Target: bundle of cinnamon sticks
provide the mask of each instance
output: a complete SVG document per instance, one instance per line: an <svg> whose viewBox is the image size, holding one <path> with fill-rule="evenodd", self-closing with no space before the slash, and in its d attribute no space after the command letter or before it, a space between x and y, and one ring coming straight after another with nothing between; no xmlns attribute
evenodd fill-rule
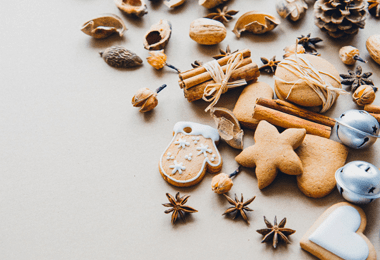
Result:
<svg viewBox="0 0 380 260"><path fill-rule="evenodd" d="M208 84L215 83L211 76L204 67L200 66L199 67L183 72L179 74L179 85L184 91L185 99L186 97L190 103L194 101L203 98L204 90ZM250 57L251 53L249 49L245 49L239 52L241 52L243 56L243 59L240 65L232 73L229 82L232 82L237 80L244 79L248 82L249 81L256 80L260 75L259 69L256 63L252 62ZM232 56L227 56L217 60L218 64L220 65L225 74L227 68L226 64Z"/></svg>
<svg viewBox="0 0 380 260"><path fill-rule="evenodd" d="M292 104L285 101L279 100L275 100L263 98L258 98L254 109L253 118L260 120L265 120L274 125L285 128L304 128L308 134L311 134L327 138L329 138L331 134L332 129L336 123L335 119L313 112L307 110L296 106Z"/></svg>
<svg viewBox="0 0 380 260"><path fill-rule="evenodd" d="M368 112L374 117L375 117L378 122L380 123L380 106L378 106L370 104L371 105L366 105L364 106L364 110Z"/></svg>

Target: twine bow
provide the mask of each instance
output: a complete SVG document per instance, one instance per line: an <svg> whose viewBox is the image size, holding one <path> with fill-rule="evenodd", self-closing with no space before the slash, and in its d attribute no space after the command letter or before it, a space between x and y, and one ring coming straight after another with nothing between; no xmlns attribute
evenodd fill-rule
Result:
<svg viewBox="0 0 380 260"><path fill-rule="evenodd" d="M215 83L208 84L205 88L202 99L206 101L211 103L205 110L205 112L209 111L219 101L220 97L223 93L227 92L228 89L238 87L246 84L247 83L244 79L238 80L232 82L228 82L233 72L241 63L243 59L243 53L239 52L231 56L227 63L226 73L224 74L222 69L217 61L218 60L214 60L203 65L203 66L210 74Z"/></svg>
<svg viewBox="0 0 380 260"><path fill-rule="evenodd" d="M333 87L330 82L323 80L321 73L328 76L340 84L340 80L337 79L332 75L326 72L320 71L313 67L309 61L305 58L297 56L297 46L293 58L288 58L282 61L278 66L283 68L291 72L299 78L297 81L292 81L292 82L284 80L276 76L274 76L275 79L288 84L293 84L286 98L284 99L288 99L293 89L297 83L304 82L318 95L322 102L322 106L321 113L326 112L333 104L337 98L339 94L345 94L349 93L340 88ZM300 60L306 65L300 64L298 60ZM295 45L298 46L298 40Z"/></svg>

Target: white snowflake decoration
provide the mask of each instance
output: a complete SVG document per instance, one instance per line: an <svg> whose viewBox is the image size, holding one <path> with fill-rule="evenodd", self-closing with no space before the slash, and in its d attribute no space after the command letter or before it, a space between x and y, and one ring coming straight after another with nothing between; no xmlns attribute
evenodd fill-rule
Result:
<svg viewBox="0 0 380 260"><path fill-rule="evenodd" d="M208 149L208 145L199 144L201 145L198 148L197 146L197 150L201 151L199 152L198 152L197 156L201 155L203 153L204 156L207 157L207 153L212 153L212 150L210 149Z"/></svg>
<svg viewBox="0 0 380 260"><path fill-rule="evenodd" d="M187 143L185 139L180 139L182 138L178 139L175 143L176 145L180 145L178 147L180 150L181 148L185 149L187 147L185 146L190 146L190 144L188 141Z"/></svg>
<svg viewBox="0 0 380 260"><path fill-rule="evenodd" d="M178 171L179 174L182 174L182 171L187 169L185 168L187 167L183 166L183 165L182 161L181 163L177 163L176 159L175 161L174 159L174 165L169 166L170 169L173 169L172 174L174 174Z"/></svg>

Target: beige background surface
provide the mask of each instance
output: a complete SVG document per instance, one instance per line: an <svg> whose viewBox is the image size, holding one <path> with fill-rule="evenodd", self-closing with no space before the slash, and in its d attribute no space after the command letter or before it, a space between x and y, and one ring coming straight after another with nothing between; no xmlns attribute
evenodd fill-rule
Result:
<svg viewBox="0 0 380 260"><path fill-rule="evenodd" d="M251 207L255 211L249 214L249 226L240 218L235 221L221 215L229 205L224 198L211 192L210 186L212 175L208 173L200 184L192 188L178 189L166 183L159 174L157 165L161 154L170 141L174 124L178 121L193 121L214 126L213 120L204 111L206 102L188 103L177 85L178 74L167 68L157 72L145 60L149 53L143 48L143 36L150 26L164 17L173 23L172 37L166 49L168 62L183 70L189 69L195 59L207 61L228 43L233 50L251 48L253 60L261 64L259 57L282 57L284 47L294 43L296 37L309 32L324 39L319 48L321 54L337 67L341 74L349 69L338 58L339 47L346 45L357 46L368 63L362 65L364 71L374 71L373 81L380 87L380 67L371 60L365 48L365 40L374 33L379 33L380 21L370 16L365 29L353 38L345 41L334 41L313 25L313 7L309 9L305 18L295 24L283 19L282 24L269 34L257 36L246 34L238 40L231 31L238 17L248 10L259 10L275 14L274 0L230 0L229 7L240 11L234 20L227 25L228 35L219 46L200 46L187 37L190 21L208 14L207 10L192 0L175 10L168 10L161 0L146 3L150 12L141 19L133 19L122 15L111 0L25 1L3 1L0 11L1 36L0 139L0 259L285 259L315 259L299 247L300 238L329 205L343 201L337 191L322 199L308 199L297 189L295 177L279 175L272 185L261 191L257 187L257 181L253 169L245 169L235 180L230 194L243 193L246 199L257 196ZM121 16L129 29L123 38L113 36L105 40L95 40L78 30L83 23L101 13L113 13ZM287 227L298 230L291 238L292 244L272 249L270 244L260 244L261 236L254 230L264 228L263 215L270 219L288 217ZM116 44L125 46L144 58L144 66L135 69L121 70L110 67L100 58L98 52ZM187 204L200 211L188 217L187 223L172 225L161 204L167 202L165 192L174 194L178 191L192 195ZM141 114L131 104L131 99L137 89L144 87L154 89L165 82L169 87L159 94L159 105L152 113ZM368 217L367 235L380 255L380 199L363 207ZM366 151L350 151L348 161L365 160L380 166L379 142ZM224 163L222 171L230 174L237 166L234 157L240 152L221 142L219 147ZM336 117L348 109L357 108L349 96L341 96L334 107L326 114ZM218 105L232 109L240 93L240 89L231 91L223 96ZM245 146L253 145L253 132L245 131ZM273 85L272 76L263 75L258 79ZM380 105L379 97L375 103Z"/></svg>

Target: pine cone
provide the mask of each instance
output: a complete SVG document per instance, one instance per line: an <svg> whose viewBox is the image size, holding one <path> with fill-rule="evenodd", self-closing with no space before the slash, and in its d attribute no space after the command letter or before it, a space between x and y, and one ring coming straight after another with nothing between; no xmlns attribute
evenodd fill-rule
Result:
<svg viewBox="0 0 380 260"><path fill-rule="evenodd" d="M315 23L319 28L327 32L331 37L338 38L347 35L353 35L357 33L360 28L364 28L367 15L366 6L367 8L367 0L317 0L314 5Z"/></svg>

